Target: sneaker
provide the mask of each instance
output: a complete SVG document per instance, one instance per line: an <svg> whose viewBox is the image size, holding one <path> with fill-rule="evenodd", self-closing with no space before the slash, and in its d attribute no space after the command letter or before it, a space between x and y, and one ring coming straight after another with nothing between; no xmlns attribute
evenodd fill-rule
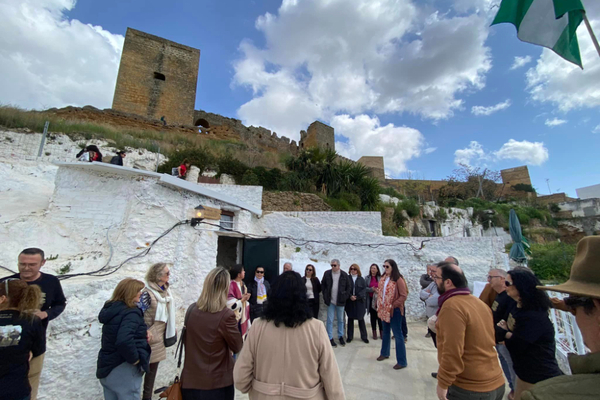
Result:
<svg viewBox="0 0 600 400"><path fill-rule="evenodd" d="M339 337L339 341L341 346L344 347L346 343L343 337Z"/></svg>
<svg viewBox="0 0 600 400"><path fill-rule="evenodd" d="M437 379L437 377L438 373L436 372L432 372L431 375L433 378Z"/></svg>
<svg viewBox="0 0 600 400"><path fill-rule="evenodd" d="M337 346L336 341L335 343L334 339L331 339L330 342L332 347L336 348Z"/></svg>

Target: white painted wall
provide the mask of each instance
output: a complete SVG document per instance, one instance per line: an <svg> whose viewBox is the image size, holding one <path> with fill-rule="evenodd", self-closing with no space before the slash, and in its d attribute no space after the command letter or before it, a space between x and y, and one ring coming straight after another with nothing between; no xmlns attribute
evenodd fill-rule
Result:
<svg viewBox="0 0 600 400"><path fill-rule="evenodd" d="M600 184L596 184L596 185L589 186L581 188L576 189L577 196L581 199L600 198Z"/></svg>

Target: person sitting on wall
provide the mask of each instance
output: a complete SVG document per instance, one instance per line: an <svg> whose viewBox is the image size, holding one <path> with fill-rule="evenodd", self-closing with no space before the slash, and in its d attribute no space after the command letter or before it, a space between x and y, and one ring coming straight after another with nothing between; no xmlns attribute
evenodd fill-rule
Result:
<svg viewBox="0 0 600 400"><path fill-rule="evenodd" d="M96 145L88 145L77 154L76 157L79 161L87 161L91 162L95 161L98 162L102 162L102 158L103 158L102 154L99 149ZM83 156L85 157L84 153L89 153L89 159L83 160L80 158Z"/></svg>
<svg viewBox="0 0 600 400"><path fill-rule="evenodd" d="M185 179L188 171L191 165L189 161L186 159L185 158L182 162L182 163L178 168L178 177L181 179Z"/></svg>
<svg viewBox="0 0 600 400"><path fill-rule="evenodd" d="M126 156L126 152L123 150L116 152L116 156L112 157L110 163L114 165L123 166L123 158L127 157Z"/></svg>

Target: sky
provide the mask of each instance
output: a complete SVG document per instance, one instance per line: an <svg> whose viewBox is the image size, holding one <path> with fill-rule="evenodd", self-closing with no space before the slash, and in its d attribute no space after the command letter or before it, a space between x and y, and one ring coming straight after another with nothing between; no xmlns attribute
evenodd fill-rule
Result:
<svg viewBox="0 0 600 400"><path fill-rule="evenodd" d="M514 26L507 24L490 26L501 0L171 0L0 0L0 103L31 109L91 105L103 109L111 106L126 28L130 27L201 50L196 108L241 120L246 125L261 126L297 141L308 125L317 119L335 128L337 152L356 161L363 155L384 156L387 176L396 178L445 179L459 163L496 170L527 165L538 195L561 192L576 198L576 188L600 183L597 156L600 138L600 58L583 23L577 31L584 69L567 62L548 49L518 41ZM582 0L593 28L600 35L600 1Z"/></svg>

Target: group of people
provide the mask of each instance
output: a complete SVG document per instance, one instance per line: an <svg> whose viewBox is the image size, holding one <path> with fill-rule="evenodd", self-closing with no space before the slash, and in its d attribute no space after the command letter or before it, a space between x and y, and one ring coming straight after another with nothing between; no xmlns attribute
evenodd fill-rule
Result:
<svg viewBox="0 0 600 400"><path fill-rule="evenodd" d="M103 156L98 146L94 145L88 145L83 148L76 156L77 161L90 162L104 162ZM123 166L123 160L126 156L126 151L124 150L117 151L115 156L110 159L109 163L114 165Z"/></svg>
<svg viewBox="0 0 600 400"><path fill-rule="evenodd" d="M394 259L384 260L382 272L375 263L363 278L359 265L352 264L346 273L336 258L319 281L313 264L306 265L304 277L293 271L291 263L284 264L284 273L267 282L264 267L256 267L253 279L246 285L244 265L214 268L206 276L199 299L187 308L183 328L180 333L185 359L181 377L182 399L234 399L236 387L254 399L287 398L324 399L344 399L345 395L333 348L353 341L354 322L358 321L361 339L368 343L365 316L370 313L374 339L378 328L382 342L379 361L389 359L391 339L396 342L396 370L407 366L403 327L408 286ZM562 285L544 287L529 269L520 267L509 271L490 269L488 276L488 285L479 298L472 295L466 278L455 257L427 266L427 274L421 278L421 294L428 318L428 333L438 350L437 397L441 400L468 399L501 400L505 393L505 382L509 383L511 400L600 399L600 237L586 237L580 241L569 281ZM106 399L149 399L152 395L159 364L166 356L166 348L177 342L176 309L169 285L171 271L168 264L158 263L150 266L144 281L127 278L119 283L99 314L99 321L103 324L101 347L98 355L97 372ZM35 399L45 350L45 332L48 322L64 310L66 303L58 278L39 272L46 260L41 249L26 249L19 256L19 273L0 282L0 399ZM556 361L554 328L547 313L552 306L574 313L590 354L569 357L572 376L564 376ZM551 301L546 290L569 293L565 301ZM320 296L328 309L325 325L318 319ZM348 320L344 336L344 312ZM334 336L334 317L339 321Z"/></svg>

